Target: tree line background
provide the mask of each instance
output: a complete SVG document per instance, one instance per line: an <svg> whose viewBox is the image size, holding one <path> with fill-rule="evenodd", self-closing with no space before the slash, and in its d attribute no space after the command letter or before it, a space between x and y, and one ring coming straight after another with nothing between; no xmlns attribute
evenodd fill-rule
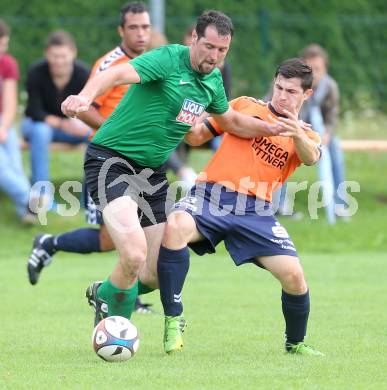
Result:
<svg viewBox="0 0 387 390"><path fill-rule="evenodd" d="M166 0L166 36L171 43L180 43L186 30L203 10L212 8L221 10L231 17L235 26L235 34L228 58L232 68L233 84L232 96L244 95L261 96L268 90L276 66L281 60L298 55L302 48L312 42L321 44L330 54L330 72L338 82L341 90L343 108L373 108L387 111L387 2L382 0L295 0L287 2L276 0L241 0L237 1L219 0ZM64 2L27 0L0 0L0 17L6 20L12 28L10 52L18 59L22 75L21 90L27 66L43 56L43 45L48 33L56 29L65 29L73 34L77 42L79 58L89 66L99 57L119 42L116 27L118 23L118 11L124 1L113 0L103 1L68 0Z"/></svg>

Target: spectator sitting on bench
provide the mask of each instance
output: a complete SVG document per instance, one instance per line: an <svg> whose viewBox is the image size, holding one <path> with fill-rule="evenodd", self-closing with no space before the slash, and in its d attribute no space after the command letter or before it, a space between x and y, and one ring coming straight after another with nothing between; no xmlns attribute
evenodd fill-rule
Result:
<svg viewBox="0 0 387 390"><path fill-rule="evenodd" d="M69 143L73 145L88 141L90 130L84 123L76 119L66 118L61 111L61 104L65 97L71 94L77 94L83 87L89 77L89 70L82 64L76 60L77 52L74 40L70 34L64 31L55 31L48 36L45 47L45 59L39 61L30 67L27 74L26 87L28 98L25 113L25 117L22 123L22 131L24 139L29 143L32 177L32 184L42 181L49 181L49 147L51 142ZM32 195L38 198L42 196L40 192ZM45 194L47 198L52 194Z"/></svg>
<svg viewBox="0 0 387 390"><path fill-rule="evenodd" d="M25 174L23 169L18 137L16 132L13 127L17 109L17 85L19 77L18 65L15 58L7 53L10 31L9 27L4 21L0 19L0 191L6 193L11 199L16 207L16 211L22 222L28 224L32 224L36 222L36 218L28 208L30 189L30 184Z"/></svg>

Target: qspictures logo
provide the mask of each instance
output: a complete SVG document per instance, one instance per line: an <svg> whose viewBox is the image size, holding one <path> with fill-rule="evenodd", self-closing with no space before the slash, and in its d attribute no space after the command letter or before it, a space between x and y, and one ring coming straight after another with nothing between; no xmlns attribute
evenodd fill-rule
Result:
<svg viewBox="0 0 387 390"><path fill-rule="evenodd" d="M194 123L196 118L200 116L203 112L205 110L205 106L192 100L186 98L183 103L182 107L176 119L179 122L181 122L192 126Z"/></svg>

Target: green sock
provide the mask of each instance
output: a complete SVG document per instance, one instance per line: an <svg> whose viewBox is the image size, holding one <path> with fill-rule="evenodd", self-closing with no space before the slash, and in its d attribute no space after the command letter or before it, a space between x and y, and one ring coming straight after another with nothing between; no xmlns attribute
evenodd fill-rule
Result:
<svg viewBox="0 0 387 390"><path fill-rule="evenodd" d="M136 283L129 289L120 289L111 283L110 279L108 279L98 288L98 297L104 300L108 305L108 316L112 316L116 315L124 317L130 319L132 313L134 309L136 298L138 294L138 284Z"/></svg>
<svg viewBox="0 0 387 390"><path fill-rule="evenodd" d="M143 295L151 292L155 290L155 289L148 286L144 284L139 280L138 281L138 295Z"/></svg>

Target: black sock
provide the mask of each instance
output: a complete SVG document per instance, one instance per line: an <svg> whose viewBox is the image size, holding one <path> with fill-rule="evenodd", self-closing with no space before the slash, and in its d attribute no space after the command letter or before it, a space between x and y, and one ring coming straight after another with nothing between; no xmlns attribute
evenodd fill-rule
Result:
<svg viewBox="0 0 387 390"><path fill-rule="evenodd" d="M309 289L305 294L301 295L293 295L289 294L282 290L282 309L286 324L286 343L296 344L303 341L306 334L307 325L310 308Z"/></svg>
<svg viewBox="0 0 387 390"><path fill-rule="evenodd" d="M159 254L157 269L158 273L160 293L161 301L163 305L165 316L176 316L181 315L183 311L183 307L181 299L181 295L185 279L189 269L189 251L187 246L179 250L171 250L161 246Z"/></svg>
<svg viewBox="0 0 387 390"><path fill-rule="evenodd" d="M53 242L55 250L76 253L80 253L84 254L96 252L100 252L100 237L99 239L100 230L91 228L81 228L55 236Z"/></svg>

